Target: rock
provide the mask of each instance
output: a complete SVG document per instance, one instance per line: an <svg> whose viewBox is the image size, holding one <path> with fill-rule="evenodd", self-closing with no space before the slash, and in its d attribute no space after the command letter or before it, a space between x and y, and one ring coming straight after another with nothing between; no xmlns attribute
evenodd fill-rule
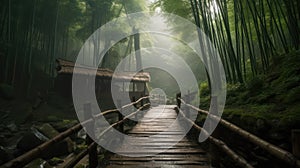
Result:
<svg viewBox="0 0 300 168"><path fill-rule="evenodd" d="M76 168L88 168L88 164L86 163L78 163L76 166Z"/></svg>
<svg viewBox="0 0 300 168"><path fill-rule="evenodd" d="M7 125L8 130L12 132L17 132L18 130L18 129L15 123L10 123L12 124Z"/></svg>
<svg viewBox="0 0 300 168"><path fill-rule="evenodd" d="M70 138L66 138L66 139L52 146L47 152L43 154L43 158L48 159L49 159L55 156L61 156L70 153L74 150L74 145L73 141ZM49 123L47 123L40 126L37 126L37 129L44 135L50 139L53 138L59 134L59 132L52 127Z"/></svg>
<svg viewBox="0 0 300 168"><path fill-rule="evenodd" d="M50 124L47 123L40 126L36 126L31 128L31 132L26 133L17 144L17 149L19 150L18 154L21 154L41 144L58 135L59 133L58 131L53 128ZM45 152L40 156L44 159L50 159L56 156L61 156L69 153L73 151L73 147L74 145L71 139L70 138L66 138L66 139L60 142L55 144L48 149L47 152Z"/></svg>
<svg viewBox="0 0 300 168"><path fill-rule="evenodd" d="M62 132L76 125L77 123L78 125L78 121L76 120L65 120L57 122L56 122L52 124L51 124L54 128L60 132Z"/></svg>
<svg viewBox="0 0 300 168"><path fill-rule="evenodd" d="M20 152L21 155L23 153L30 150L46 141L47 139L44 138L42 134L34 131L30 132L27 132L20 140L17 144L17 148Z"/></svg>
<svg viewBox="0 0 300 168"><path fill-rule="evenodd" d="M34 127L44 135L50 139L54 137L60 133L52 127L49 123L46 123L40 126L36 126Z"/></svg>
<svg viewBox="0 0 300 168"><path fill-rule="evenodd" d="M53 167L51 166L44 160L40 158L36 159L31 162L24 167L25 168L49 168Z"/></svg>
<svg viewBox="0 0 300 168"><path fill-rule="evenodd" d="M0 148L0 165L4 164L5 163L9 160L8 155L8 154L1 145Z"/></svg>
<svg viewBox="0 0 300 168"><path fill-rule="evenodd" d="M49 160L48 159L48 163L52 166L57 166L59 164L64 162L64 160L56 157L53 158Z"/></svg>
<svg viewBox="0 0 300 168"><path fill-rule="evenodd" d="M8 100L10 100L14 98L15 96L15 94L14 87L10 85L2 83L1 85L0 83L0 96L5 99Z"/></svg>

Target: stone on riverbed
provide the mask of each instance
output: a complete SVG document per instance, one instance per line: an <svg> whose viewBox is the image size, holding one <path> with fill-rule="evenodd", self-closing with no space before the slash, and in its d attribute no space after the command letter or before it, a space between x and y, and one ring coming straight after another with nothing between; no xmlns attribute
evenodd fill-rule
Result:
<svg viewBox="0 0 300 168"><path fill-rule="evenodd" d="M52 146L47 153L44 154L44 157L47 159L51 158L55 156L59 156L64 155L70 153L74 150L74 144L70 138L66 138L66 139ZM36 127L41 133L50 139L53 138L59 134L60 133L49 124L47 123Z"/></svg>
<svg viewBox="0 0 300 168"><path fill-rule="evenodd" d="M17 149L21 152L18 154L21 154L34 148L59 134L59 132L53 128L50 124L47 123L40 126L36 126L31 128L31 132L26 133L17 144ZM74 148L74 144L70 138L66 138L66 139L60 142L55 144L48 149L47 152L45 152L40 156L44 159L50 159L56 156L60 156L65 155L72 152Z"/></svg>

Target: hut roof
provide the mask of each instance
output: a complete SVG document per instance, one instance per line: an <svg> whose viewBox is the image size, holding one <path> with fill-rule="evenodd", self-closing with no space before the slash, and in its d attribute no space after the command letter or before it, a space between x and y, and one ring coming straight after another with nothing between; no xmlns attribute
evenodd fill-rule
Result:
<svg viewBox="0 0 300 168"><path fill-rule="evenodd" d="M122 81L126 81L145 82L149 82L150 80L150 74L147 72L137 72L139 73L133 72L124 72L114 73L112 70L104 68L96 68L83 65L77 65L76 68L76 70L78 74L87 75L91 75L97 70L96 74L97 78L103 78L110 79L113 77L118 80ZM68 74L72 76L75 63L74 62L62 59L56 59L57 65L56 69L58 74Z"/></svg>

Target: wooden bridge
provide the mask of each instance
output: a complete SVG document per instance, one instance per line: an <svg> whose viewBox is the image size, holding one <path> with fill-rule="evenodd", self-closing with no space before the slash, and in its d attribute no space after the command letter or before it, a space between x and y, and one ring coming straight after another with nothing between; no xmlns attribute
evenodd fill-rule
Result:
<svg viewBox="0 0 300 168"><path fill-rule="evenodd" d="M177 97L178 102L177 106L160 106L149 108L150 103L144 100L150 97L144 97L134 102L123 106L119 109L114 109L103 112L97 115L92 115L89 106L85 106L85 112L88 116L85 121L61 133L55 137L22 155L4 164L0 168L15 168L24 166L48 150L53 145L60 142L66 138L81 130L83 126L88 127L94 126L94 122L98 118L108 114L114 113L118 113L118 121L112 124L101 133L102 135L113 128L119 128L123 133L124 127L124 122L133 117L137 117L141 112L143 117L128 133L131 137L137 137L130 141L123 141L123 145L117 149L117 154L113 154L109 159L108 167L176 167L198 167L202 168L206 167L210 167L210 160L207 153L201 149L196 141L191 140L186 137L181 123L176 118L180 117L185 123L189 123L196 130L208 133L203 128L196 124L186 116L189 110L187 109L192 109L212 119L220 120L219 124L243 138L247 141L262 149L271 156L284 163L285 167L293 167L300 168L300 161L293 155L289 152L282 149L244 130L229 122L211 114L207 111L197 108L186 102L184 98ZM88 147L60 167L73 167L85 157L88 156L89 167L94 168L98 167L98 151L96 142L94 142L88 135L86 142ZM208 141L218 147L223 153L234 161L237 166L249 168L255 167L242 156L229 147L226 143L214 136L208 135ZM132 110L132 105L139 108L126 116L122 116L122 111L127 109ZM128 143L141 147L144 150L135 150L128 147ZM142 112L144 108L150 109L145 113ZM181 105L185 108L177 108Z"/></svg>
<svg viewBox="0 0 300 168"><path fill-rule="evenodd" d="M205 151L201 149L197 143L189 140L185 137L176 144L176 143L181 136L185 134L183 129L176 120L177 114L174 109L177 106L162 106L155 107L148 111L135 127L129 132L129 135L135 137L131 142L125 141L123 147L117 150L120 155L116 154L110 158L109 168L120 167L118 166L127 167L188 167L186 168L195 167L199 167L201 168L208 167L209 162ZM144 150L128 150L126 144L134 144ZM136 157L129 157L123 156L128 154L138 156ZM145 154L150 156L137 157ZM176 146L172 146L175 142ZM169 127L173 125L171 129Z"/></svg>

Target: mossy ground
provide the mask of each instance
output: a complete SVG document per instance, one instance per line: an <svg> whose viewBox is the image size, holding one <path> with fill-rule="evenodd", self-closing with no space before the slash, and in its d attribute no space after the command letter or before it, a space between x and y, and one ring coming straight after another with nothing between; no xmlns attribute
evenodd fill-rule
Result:
<svg viewBox="0 0 300 168"><path fill-rule="evenodd" d="M264 74L259 75L250 79L243 84L229 84L227 87L227 97L225 109L222 117L255 134L278 145L289 144L287 148L290 148L290 137L292 129L300 129L300 51L295 51L291 53L274 57L274 60L270 67L269 71ZM209 103L208 87L201 85L202 92L201 99L201 108L208 109ZM198 119L203 121L203 116Z"/></svg>

